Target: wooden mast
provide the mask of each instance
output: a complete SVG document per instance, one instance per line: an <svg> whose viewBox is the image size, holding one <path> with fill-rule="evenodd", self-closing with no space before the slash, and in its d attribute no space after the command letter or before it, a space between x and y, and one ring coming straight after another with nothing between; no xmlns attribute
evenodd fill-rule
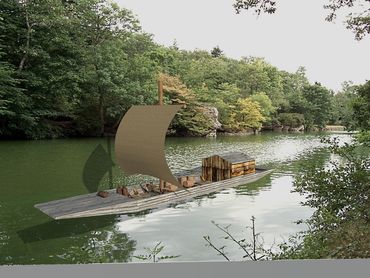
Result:
<svg viewBox="0 0 370 278"><path fill-rule="evenodd" d="M158 82L158 93L159 105L163 105L163 83L161 79L159 79Z"/></svg>
<svg viewBox="0 0 370 278"><path fill-rule="evenodd" d="M163 83L161 79L161 77L159 77L158 84L158 98L159 100L158 105L163 105ZM160 192L163 193L164 191L164 182L161 178L160 180L159 187Z"/></svg>

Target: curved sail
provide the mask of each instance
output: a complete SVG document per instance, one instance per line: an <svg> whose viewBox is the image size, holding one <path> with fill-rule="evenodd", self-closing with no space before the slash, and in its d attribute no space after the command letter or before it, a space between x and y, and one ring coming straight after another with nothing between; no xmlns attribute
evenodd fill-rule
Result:
<svg viewBox="0 0 370 278"><path fill-rule="evenodd" d="M118 128L115 140L115 153L117 162L123 171L129 174L133 174L138 173L153 176L172 184L179 185L178 181L172 174L166 162L164 147L166 134L168 127L176 113L181 109L182 105L146 105L144 106L133 106L127 111Z"/></svg>

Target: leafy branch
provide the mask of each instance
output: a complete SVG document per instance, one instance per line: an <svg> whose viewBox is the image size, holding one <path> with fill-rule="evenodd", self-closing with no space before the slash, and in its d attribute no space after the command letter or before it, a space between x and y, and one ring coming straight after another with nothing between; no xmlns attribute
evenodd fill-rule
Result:
<svg viewBox="0 0 370 278"><path fill-rule="evenodd" d="M355 34L355 40L361 40L366 36L370 34L370 0L327 0L327 4L324 5L324 9L328 10L329 14L326 16L325 20L329 22L333 22L336 18L339 10L350 9L347 13L346 28L353 31ZM248 11L251 10L255 12L258 16L262 13L272 14L276 12L277 1L273 0L235 0L233 6L237 14L239 14L244 10ZM358 10L361 9L361 12L352 12Z"/></svg>
<svg viewBox="0 0 370 278"><path fill-rule="evenodd" d="M173 256L159 256L158 258L159 253L161 253L165 247L161 242L158 242L155 246L154 248L147 248L149 247L144 248L147 252L147 254L137 255L132 257L145 261L151 261L154 263L156 263L163 260L169 259L173 259L179 257L179 255Z"/></svg>

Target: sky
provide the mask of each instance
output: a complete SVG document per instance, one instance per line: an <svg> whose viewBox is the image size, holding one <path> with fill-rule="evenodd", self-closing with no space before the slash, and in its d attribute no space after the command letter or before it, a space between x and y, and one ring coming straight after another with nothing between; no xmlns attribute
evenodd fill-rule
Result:
<svg viewBox="0 0 370 278"><path fill-rule="evenodd" d="M360 84L370 79L370 36L360 41L356 41L352 32L346 29L343 23L344 17L339 18L333 23L325 22L327 12L322 6L329 0L277 0L278 6L277 12L272 15L263 14L258 17L252 12L236 14L232 5L234 0L115 0L123 7L132 11L140 21L144 31L154 35L154 41L162 45L171 46L176 39L178 48L188 50L200 49L209 51L218 44L226 56L237 59L247 56L265 57L266 61L282 70L294 72L301 66L305 66L308 79L312 82L317 81L329 88L338 91L343 81L352 81L356 84Z"/></svg>

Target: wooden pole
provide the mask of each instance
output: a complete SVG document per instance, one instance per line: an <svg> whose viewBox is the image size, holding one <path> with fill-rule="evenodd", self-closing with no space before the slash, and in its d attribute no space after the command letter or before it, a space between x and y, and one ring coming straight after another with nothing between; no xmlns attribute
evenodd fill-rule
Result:
<svg viewBox="0 0 370 278"><path fill-rule="evenodd" d="M113 178L112 167L113 167L112 165L109 169L109 188L112 189L113 189ZM110 138L111 137L107 136L107 148L109 156L112 162L111 146Z"/></svg>
<svg viewBox="0 0 370 278"><path fill-rule="evenodd" d="M159 103L157 104L162 105L163 105L163 83L161 79L162 78L159 78L158 83L158 95ZM161 178L160 180L159 187L160 192L163 193L164 191L164 182Z"/></svg>
<svg viewBox="0 0 370 278"><path fill-rule="evenodd" d="M158 95L159 103L157 104L162 105L163 105L163 83L161 79L159 79L158 82Z"/></svg>

